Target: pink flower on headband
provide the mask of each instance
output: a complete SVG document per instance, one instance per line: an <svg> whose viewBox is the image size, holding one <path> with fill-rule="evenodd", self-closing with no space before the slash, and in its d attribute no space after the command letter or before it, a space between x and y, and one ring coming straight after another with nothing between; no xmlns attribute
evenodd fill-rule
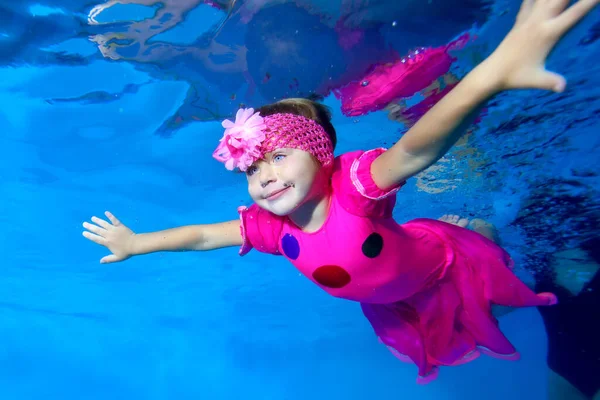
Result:
<svg viewBox="0 0 600 400"><path fill-rule="evenodd" d="M246 171L255 161L261 157L260 145L265 138L265 131L266 126L263 119L258 112L254 113L254 108L248 108L246 109L239 109L236 114L235 122L228 120L223 120L222 125L225 129L224 135L215 151L213 153L213 157L219 161L224 163L226 168L230 170L238 168L242 171Z"/></svg>

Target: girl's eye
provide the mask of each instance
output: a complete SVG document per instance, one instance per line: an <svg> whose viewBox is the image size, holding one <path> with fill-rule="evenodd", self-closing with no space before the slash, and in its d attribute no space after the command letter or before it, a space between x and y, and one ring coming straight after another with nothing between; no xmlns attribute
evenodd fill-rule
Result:
<svg viewBox="0 0 600 400"><path fill-rule="evenodd" d="M246 171L246 173L248 176L252 176L256 171L258 169L254 166L249 167Z"/></svg>
<svg viewBox="0 0 600 400"><path fill-rule="evenodd" d="M279 161L286 157L285 156L281 154L276 154L278 155L273 156L273 161Z"/></svg>

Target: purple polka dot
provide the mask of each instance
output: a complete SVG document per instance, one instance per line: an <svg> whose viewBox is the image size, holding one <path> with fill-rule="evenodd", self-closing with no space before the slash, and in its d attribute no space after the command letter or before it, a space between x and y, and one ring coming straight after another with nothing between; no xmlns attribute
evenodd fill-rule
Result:
<svg viewBox="0 0 600 400"><path fill-rule="evenodd" d="M347 285L351 281L351 277L349 273L341 267L333 265L328 265L326 266L322 266L318 268L314 271L312 275L315 280L320 284L326 287L339 289Z"/></svg>
<svg viewBox="0 0 600 400"><path fill-rule="evenodd" d="M299 257L300 249L299 244L296 238L290 234L285 234L282 240L282 246L284 254L289 258L295 260Z"/></svg>

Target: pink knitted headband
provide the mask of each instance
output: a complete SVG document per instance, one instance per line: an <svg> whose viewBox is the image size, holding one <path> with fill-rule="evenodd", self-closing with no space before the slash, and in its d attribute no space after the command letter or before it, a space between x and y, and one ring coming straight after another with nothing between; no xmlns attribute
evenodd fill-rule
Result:
<svg viewBox="0 0 600 400"><path fill-rule="evenodd" d="M228 170L239 169L244 171L267 153L280 148L290 148L302 150L310 153L324 166L330 165L333 161L333 145L328 135L321 125L308 118L294 114L282 113L261 117L259 113L254 113L254 108L238 109L235 121L226 120L221 124L226 130L217 148L213 153L213 157L224 164Z"/></svg>

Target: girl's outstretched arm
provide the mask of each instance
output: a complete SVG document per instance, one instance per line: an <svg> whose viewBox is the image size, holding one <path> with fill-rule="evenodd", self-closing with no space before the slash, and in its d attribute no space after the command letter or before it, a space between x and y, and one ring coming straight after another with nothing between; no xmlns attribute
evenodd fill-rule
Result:
<svg viewBox="0 0 600 400"><path fill-rule="evenodd" d="M430 110L393 146L374 161L371 168L373 178L378 187L385 189L392 187L427 168L438 160L451 148L464 132L485 102L498 93L505 90L524 88L534 88L562 92L566 85L564 77L546 70L544 66L547 56L562 36L594 8L600 0L579 0L568 9L569 0L524 0L514 26L497 48L491 55L467 75L462 81Z"/></svg>
<svg viewBox="0 0 600 400"><path fill-rule="evenodd" d="M136 234L109 212L105 212L106 216L110 222L96 217L92 217L93 224L84 221L83 226L87 230L82 233L84 237L109 249L113 253L100 259L100 263L108 263L126 260L132 256L162 251L203 251L242 245L242 239L239 219L221 223L198 225L189 225L155 232Z"/></svg>

